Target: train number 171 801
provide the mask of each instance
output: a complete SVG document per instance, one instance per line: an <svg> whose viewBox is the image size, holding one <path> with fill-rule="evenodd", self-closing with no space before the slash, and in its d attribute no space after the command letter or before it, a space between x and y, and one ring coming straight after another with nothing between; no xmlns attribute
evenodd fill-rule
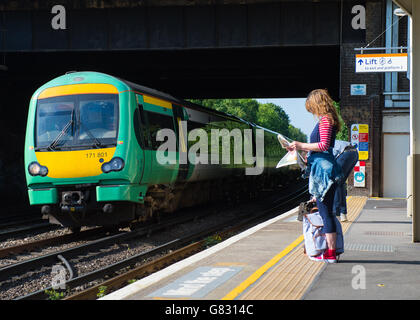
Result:
<svg viewBox="0 0 420 320"><path fill-rule="evenodd" d="M85 154L86 158L102 158L107 157L107 152L89 152Z"/></svg>

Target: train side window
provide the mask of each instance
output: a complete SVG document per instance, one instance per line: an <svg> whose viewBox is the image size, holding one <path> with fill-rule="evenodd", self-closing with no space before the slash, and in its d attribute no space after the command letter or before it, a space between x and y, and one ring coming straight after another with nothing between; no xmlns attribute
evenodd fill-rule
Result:
<svg viewBox="0 0 420 320"><path fill-rule="evenodd" d="M148 126L147 115L143 108L142 104L138 104L138 108L136 110L134 117L134 122L136 138L139 139L140 137L139 144L146 149L151 149L152 144L151 141L149 133ZM141 144L140 143L143 143L143 145Z"/></svg>
<svg viewBox="0 0 420 320"><path fill-rule="evenodd" d="M142 133L140 115L139 107L138 109L137 107L134 113L134 117L133 121L134 125L135 135L139 145L140 145L143 150L145 146L144 141L144 137Z"/></svg>
<svg viewBox="0 0 420 320"><path fill-rule="evenodd" d="M163 143L162 141L158 141L156 140L157 134L158 131L162 129L169 129L175 132L174 128L173 119L171 116L162 115L154 112L144 111L147 115L148 119L150 135L151 139L151 146L153 150L157 150L159 146ZM173 151L177 151L175 150L170 150Z"/></svg>

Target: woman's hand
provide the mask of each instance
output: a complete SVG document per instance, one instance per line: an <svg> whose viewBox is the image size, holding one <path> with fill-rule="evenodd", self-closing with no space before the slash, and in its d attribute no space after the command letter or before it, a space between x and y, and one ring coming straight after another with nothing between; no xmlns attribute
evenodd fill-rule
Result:
<svg viewBox="0 0 420 320"><path fill-rule="evenodd" d="M294 141L290 143L288 147L285 148L289 151L300 150L301 150L302 144L302 143L298 141Z"/></svg>

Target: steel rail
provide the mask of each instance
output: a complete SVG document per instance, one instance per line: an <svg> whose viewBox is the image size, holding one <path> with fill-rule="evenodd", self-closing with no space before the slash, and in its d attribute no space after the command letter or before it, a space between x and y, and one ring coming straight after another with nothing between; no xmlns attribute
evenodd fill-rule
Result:
<svg viewBox="0 0 420 320"><path fill-rule="evenodd" d="M60 245L72 241L84 240L85 238L107 231L103 227L92 229L84 231L77 233L72 233L58 236L25 243L19 245L2 248L0 250L0 258L8 257L6 256L10 255L14 255L37 248L44 246L51 245Z"/></svg>
<svg viewBox="0 0 420 320"><path fill-rule="evenodd" d="M34 223L37 222L42 222L41 216L37 218L32 218L21 220L13 221L9 221L4 223L0 223L0 230L17 226Z"/></svg>
<svg viewBox="0 0 420 320"><path fill-rule="evenodd" d="M0 241L15 237L18 235L23 234L30 231L37 231L41 230L45 231L49 231L60 228L61 227L57 225L53 225L47 222L43 222L38 224L22 227L10 230L8 230L0 231Z"/></svg>

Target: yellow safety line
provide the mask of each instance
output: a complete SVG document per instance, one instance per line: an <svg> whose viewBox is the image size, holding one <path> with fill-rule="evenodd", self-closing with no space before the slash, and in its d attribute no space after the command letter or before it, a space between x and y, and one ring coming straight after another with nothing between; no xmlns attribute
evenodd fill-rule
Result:
<svg viewBox="0 0 420 320"><path fill-rule="evenodd" d="M408 198L400 197L371 197L368 199L373 200L394 200L392 199L401 200L405 200Z"/></svg>
<svg viewBox="0 0 420 320"><path fill-rule="evenodd" d="M287 247L273 258L256 271L237 287L221 299L224 300L233 300L246 290L250 286L258 280L265 272L276 264L289 253L301 244L305 238L301 235ZM311 275L308 279L304 281L304 285L300 287L301 288L294 293L294 298L296 299L300 298L305 291L307 287L312 281L321 268L323 264L318 263L314 263L309 260L311 267ZM353 222L362 210L367 199L363 197L365 201L355 203L356 208L352 208L351 212L348 212L348 216L349 222ZM289 287L295 288L297 284L295 280L292 285L290 278L283 287ZM295 261L298 256L303 256L298 249L291 255L295 256L290 258ZM343 234L347 231L351 224L352 223L345 223L343 227ZM286 298L288 293L279 292L277 297ZM290 267L292 263L288 263L287 266L277 266L280 268L285 268ZM350 196L347 198L347 202L354 197ZM308 270L302 274L308 275L309 270ZM268 281L272 284L275 281ZM304 278L301 274L299 278ZM291 289L289 294L293 294ZM303 244L300 246L303 247Z"/></svg>
<svg viewBox="0 0 420 320"><path fill-rule="evenodd" d="M223 296L222 300L233 300L246 289L257 280L269 269L290 252L301 243L304 239L303 235L301 235L287 247L282 251L261 267L237 287L224 297Z"/></svg>

